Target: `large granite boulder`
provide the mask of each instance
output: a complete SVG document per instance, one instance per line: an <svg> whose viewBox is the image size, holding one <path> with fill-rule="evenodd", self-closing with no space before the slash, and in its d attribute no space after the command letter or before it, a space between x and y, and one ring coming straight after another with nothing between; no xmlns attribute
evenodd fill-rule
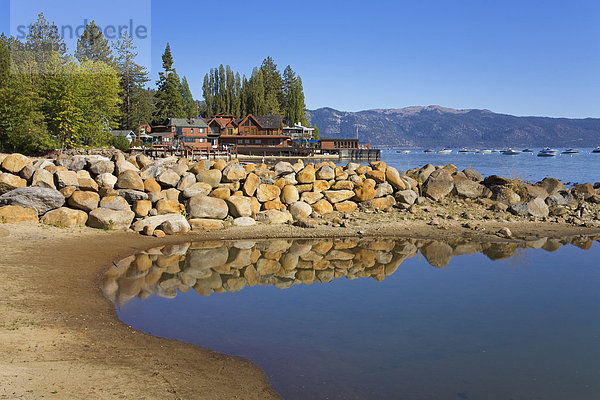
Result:
<svg viewBox="0 0 600 400"><path fill-rule="evenodd" d="M333 204L349 200L355 196L355 191L347 190L328 190L323 192L328 201ZM374 194L374 188L373 191Z"/></svg>
<svg viewBox="0 0 600 400"><path fill-rule="evenodd" d="M547 217L549 214L549 209L547 205L542 198L536 198L527 202L515 204L509 207L509 211L516 215L523 216L540 217Z"/></svg>
<svg viewBox="0 0 600 400"><path fill-rule="evenodd" d="M231 196L225 200L229 207L229 214L236 218L243 217L250 217L252 214L252 203L250 197L238 196Z"/></svg>
<svg viewBox="0 0 600 400"><path fill-rule="evenodd" d="M197 182L204 182L210 184L212 188L218 187L220 183L222 178L222 174L220 170L216 169L209 170L203 170L199 172L196 176Z"/></svg>
<svg viewBox="0 0 600 400"><path fill-rule="evenodd" d="M87 212L91 211L97 207L100 200L100 197L98 193L86 191L81 191L77 190L69 197L68 202L69 206L76 209L80 209Z"/></svg>
<svg viewBox="0 0 600 400"><path fill-rule="evenodd" d="M473 180L468 178L464 175L457 174L452 177L454 182L454 193L458 196L464 198L477 198L481 196L485 187L479 183Z"/></svg>
<svg viewBox="0 0 600 400"><path fill-rule="evenodd" d="M88 226L93 228L109 230L128 230L136 214L132 211L121 210L120 211L103 208L96 208L89 213L89 217L87 223Z"/></svg>
<svg viewBox="0 0 600 400"><path fill-rule="evenodd" d="M60 227L64 227L68 228L73 227L84 226L88 219L88 215L86 212L65 207L62 207L57 209L50 211L43 215L40 221L44 224L49 225Z"/></svg>
<svg viewBox="0 0 600 400"><path fill-rule="evenodd" d="M294 203L289 206L289 211L295 221L309 217L312 213L313 210L311 206L304 202L301 201Z"/></svg>
<svg viewBox="0 0 600 400"><path fill-rule="evenodd" d="M36 211L30 208L17 206L8 205L10 206L0 206L0 223L9 223L32 222L38 222L38 215Z"/></svg>
<svg viewBox="0 0 600 400"><path fill-rule="evenodd" d="M152 232L157 229L162 229L166 234L186 233L190 231L191 229L190 225L184 216L180 214L168 214L166 215L161 215L149 217L135 222L132 226L132 229L137 232L141 232L150 227Z"/></svg>
<svg viewBox="0 0 600 400"><path fill-rule="evenodd" d="M21 154L15 153L9 155L5 157L1 164L2 169L10 173L17 174L27 166L33 164L32 160Z"/></svg>
<svg viewBox="0 0 600 400"><path fill-rule="evenodd" d="M27 187L27 180L23 179L18 176L8 173L0 173L0 194L4 194L17 188Z"/></svg>
<svg viewBox="0 0 600 400"><path fill-rule="evenodd" d="M191 218L207 219L224 219L228 216L229 208L225 200L207 196L199 195L191 198L188 205L188 211Z"/></svg>
<svg viewBox="0 0 600 400"><path fill-rule="evenodd" d="M431 173L426 181L423 186L423 194L428 197L432 198L433 200L437 201L451 193L454 187L454 181L451 174L448 170L444 169L440 169L435 171Z"/></svg>
<svg viewBox="0 0 600 400"><path fill-rule="evenodd" d="M37 187L25 187L23 188L18 188L0 196L0 205L14 205L33 209L37 211L38 215L42 215L49 211L63 206L65 202L65 197L56 189Z"/></svg>
<svg viewBox="0 0 600 400"><path fill-rule="evenodd" d="M237 182L244 179L247 175L246 171L243 166L238 163L230 163L223 169L222 174L222 180L225 182Z"/></svg>
<svg viewBox="0 0 600 400"><path fill-rule="evenodd" d="M53 174L48 171L44 169L37 169L34 174L32 178L31 186L36 186L49 188L56 189L56 186L54 182L54 178Z"/></svg>
<svg viewBox="0 0 600 400"><path fill-rule="evenodd" d="M140 177L137 171L131 170L126 170L118 175L116 186L119 189L128 189L140 191L144 191L144 182Z"/></svg>

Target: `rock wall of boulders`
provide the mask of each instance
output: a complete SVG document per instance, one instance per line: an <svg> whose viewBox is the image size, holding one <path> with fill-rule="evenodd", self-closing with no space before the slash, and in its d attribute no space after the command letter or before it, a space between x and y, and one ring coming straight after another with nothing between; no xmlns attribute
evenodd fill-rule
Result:
<svg viewBox="0 0 600 400"><path fill-rule="evenodd" d="M478 172L468 169L461 172L452 165L437 167L429 165L402 173L380 161L371 162L369 166L353 163L338 167L331 162L305 164L300 160L295 163L280 162L270 167L264 164L241 164L236 160L228 162L222 160L193 162L185 158L173 157L153 160L141 154L128 156L117 151L111 158L100 155L80 155L34 160L19 154L0 155L0 222L40 221L45 224L66 227L86 225L98 229L132 230L146 234L158 236L224 228L228 226L248 226L260 223L282 224L293 223L307 227L314 226L324 216L338 215L340 219L357 211L385 212L393 209L408 210L426 202L445 203L450 198L475 200L494 209L528 217L544 218L549 216L593 213L588 205L600 203L599 186L587 183L568 190L559 180L548 178L535 184L527 184L494 175L484 179Z"/></svg>
<svg viewBox="0 0 600 400"><path fill-rule="evenodd" d="M192 289L204 297L213 293L237 292L248 286L267 285L285 289L297 284L327 283L342 277L349 279L372 278L381 281L395 272L405 259L414 257L420 252L429 264L439 269L448 265L454 256L482 253L492 260L509 258L520 248L536 248L554 252L563 245L571 244L586 250L592 246L594 239L586 236L561 239L550 239L544 238L528 242L481 243L458 240L451 242L411 239L352 238L331 240L323 239L277 239L256 242L247 240L230 242L216 241L187 243L154 248L126 258L117 263L105 274L102 285L104 294L113 301L121 305L135 297L144 298L153 295L168 298L175 298L179 292L185 293Z"/></svg>

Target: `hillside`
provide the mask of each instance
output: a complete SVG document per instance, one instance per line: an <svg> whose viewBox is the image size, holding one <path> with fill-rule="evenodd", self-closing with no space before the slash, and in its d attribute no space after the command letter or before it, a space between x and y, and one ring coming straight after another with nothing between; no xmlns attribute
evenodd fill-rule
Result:
<svg viewBox="0 0 600 400"><path fill-rule="evenodd" d="M356 137L356 130L358 126L360 141L370 141L377 146L406 147L501 147L505 146L520 147L532 146L593 147L600 145L600 118L575 119L538 117L521 117L494 113L488 110L458 110L436 106L412 107L398 109L380 109L355 112L345 112L327 108L323 108L307 112L308 119L319 127L321 137Z"/></svg>

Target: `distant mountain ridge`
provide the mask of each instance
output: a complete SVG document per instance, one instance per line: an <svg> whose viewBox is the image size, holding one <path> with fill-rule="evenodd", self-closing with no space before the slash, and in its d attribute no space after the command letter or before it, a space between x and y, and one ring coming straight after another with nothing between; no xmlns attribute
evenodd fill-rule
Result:
<svg viewBox="0 0 600 400"><path fill-rule="evenodd" d="M344 138L354 138L358 127L360 141L369 141L375 146L402 147L541 147L547 146L566 147L595 147L600 145L600 118L575 119L542 117L521 117L497 113L487 110L474 109L458 110L435 105L423 107L418 106L395 109L377 109L355 112L346 112L328 108L306 111L310 122L318 126L321 137Z"/></svg>

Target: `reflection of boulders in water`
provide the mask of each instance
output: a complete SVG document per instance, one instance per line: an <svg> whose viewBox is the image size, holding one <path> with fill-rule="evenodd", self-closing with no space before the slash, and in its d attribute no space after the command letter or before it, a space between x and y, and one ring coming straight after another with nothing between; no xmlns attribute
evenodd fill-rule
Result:
<svg viewBox="0 0 600 400"><path fill-rule="evenodd" d="M135 297L146 298L152 295L168 298L173 298L192 289L202 296L207 296L213 293L237 292L249 287L270 285L283 290L297 284L329 283L343 277L350 280L369 277L379 281L395 273L405 260L417 256L419 249L430 265L437 268L445 268L454 256L481 253L493 260L509 258L520 248L539 248L555 252L561 245L572 244L583 249L589 249L596 238L576 237L567 239L542 239L519 242L483 243L457 239L446 242L416 239L351 238L329 239L277 239L266 241L254 241L248 240L231 242L215 241L204 241L154 248L126 258L115 264L104 276L103 291L106 297L119 304L123 304Z"/></svg>
<svg viewBox="0 0 600 400"><path fill-rule="evenodd" d="M429 263L431 265L437 268L442 268L448 265L452 257L453 253L453 249L450 245L443 242L437 241L432 241L426 245L421 248L421 252L426 259Z"/></svg>

